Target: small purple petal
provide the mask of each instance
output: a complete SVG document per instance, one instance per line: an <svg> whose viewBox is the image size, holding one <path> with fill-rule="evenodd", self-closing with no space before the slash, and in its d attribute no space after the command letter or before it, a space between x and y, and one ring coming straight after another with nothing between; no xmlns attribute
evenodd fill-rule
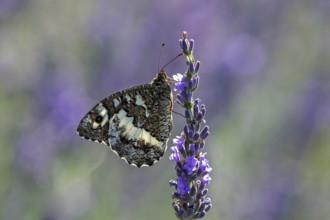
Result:
<svg viewBox="0 0 330 220"><path fill-rule="evenodd" d="M173 180L170 180L169 183L170 186L174 186L177 187L177 181Z"/></svg>
<svg viewBox="0 0 330 220"><path fill-rule="evenodd" d="M182 145L184 142L183 138L181 137L183 136L177 136L177 137L173 139L173 143L176 145Z"/></svg>
<svg viewBox="0 0 330 220"><path fill-rule="evenodd" d="M178 183L177 190L180 195L184 195L185 194L190 190L189 185L187 181L181 177L178 177L177 180L177 185Z"/></svg>
<svg viewBox="0 0 330 220"><path fill-rule="evenodd" d="M175 82L175 86L174 91L183 91L186 85L186 79L182 74L178 73L179 74L173 75L173 79L177 82Z"/></svg>
<svg viewBox="0 0 330 220"><path fill-rule="evenodd" d="M211 176L210 178L209 174L205 174L207 175L204 175L202 179L201 178L202 183L207 184L209 184L211 181Z"/></svg>
<svg viewBox="0 0 330 220"><path fill-rule="evenodd" d="M196 169L196 165L198 161L194 156L189 156L187 157L186 158L186 162L184 166L183 165L183 169L188 173L186 174L191 175L192 173L192 172L196 171L197 167Z"/></svg>
<svg viewBox="0 0 330 220"><path fill-rule="evenodd" d="M180 156L178 148L175 146L173 147L171 147L172 154L170 155L169 159L173 161L177 161L176 162L180 160Z"/></svg>
<svg viewBox="0 0 330 220"><path fill-rule="evenodd" d="M209 165L209 163L207 159L205 157L205 152L201 157L200 155L199 168L201 172L205 172L209 173L213 170L212 169Z"/></svg>

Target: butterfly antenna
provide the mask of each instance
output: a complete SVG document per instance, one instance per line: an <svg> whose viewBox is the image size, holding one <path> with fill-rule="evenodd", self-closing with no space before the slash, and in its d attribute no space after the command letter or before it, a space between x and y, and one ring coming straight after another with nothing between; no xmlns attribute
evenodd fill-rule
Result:
<svg viewBox="0 0 330 220"><path fill-rule="evenodd" d="M184 117L182 118L186 118L186 116L180 113L173 110L171 110L172 112L178 115Z"/></svg>
<svg viewBox="0 0 330 220"><path fill-rule="evenodd" d="M162 43L160 50L158 64L158 72L160 72L159 66L160 64L161 57L162 57L165 45L165 43Z"/></svg>
<svg viewBox="0 0 330 220"><path fill-rule="evenodd" d="M160 69L163 70L164 70L164 68L175 60L179 57L183 55L183 53L181 53L179 54L167 63Z"/></svg>

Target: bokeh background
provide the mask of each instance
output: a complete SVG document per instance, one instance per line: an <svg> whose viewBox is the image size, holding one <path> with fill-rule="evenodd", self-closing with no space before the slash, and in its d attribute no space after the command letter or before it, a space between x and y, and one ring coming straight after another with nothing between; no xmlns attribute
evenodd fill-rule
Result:
<svg viewBox="0 0 330 220"><path fill-rule="evenodd" d="M213 208L204 219L241 220L330 220L330 4L329 0L254 0L250 1L224 0L185 1L181 0L158 1L142 0L137 1L103 0L0 0L0 220L36 220L160 219L175 219L171 204L171 191L168 181L175 177L174 164L168 160L169 150L161 161L150 168L136 168L128 166L105 146L84 140L77 136L75 129L81 117L97 102L111 93L131 86L150 82L157 72L160 44L166 43L161 66L180 52L178 42L183 30L188 31L188 37L195 40L195 58L201 61L200 76L201 80L197 95L207 107L207 121L212 131L207 143L208 158L213 169L209 194L213 202ZM180 58L165 68L169 75L185 72L185 58ZM174 127L171 139L181 132L184 119L174 114ZM176 104L173 109L180 111Z"/></svg>

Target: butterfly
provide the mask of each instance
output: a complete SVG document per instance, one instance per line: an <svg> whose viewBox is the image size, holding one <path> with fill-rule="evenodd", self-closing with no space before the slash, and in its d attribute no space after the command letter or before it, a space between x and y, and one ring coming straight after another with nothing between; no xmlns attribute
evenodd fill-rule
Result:
<svg viewBox="0 0 330 220"><path fill-rule="evenodd" d="M173 101L171 88L168 82L168 77L163 68L150 83L136 86L117 92L105 98L94 106L81 120L77 129L77 133L83 138L108 145L119 157L123 159L129 164L137 167L150 166L160 160L166 150L168 141L172 128L172 107Z"/></svg>

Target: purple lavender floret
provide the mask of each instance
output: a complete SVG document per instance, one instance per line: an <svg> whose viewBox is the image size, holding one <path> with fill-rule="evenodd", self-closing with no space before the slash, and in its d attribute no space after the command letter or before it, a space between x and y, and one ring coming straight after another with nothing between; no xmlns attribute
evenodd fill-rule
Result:
<svg viewBox="0 0 330 220"><path fill-rule="evenodd" d="M176 101L180 106L184 108L184 114L186 118L186 123L183 127L183 132L173 140L175 146L171 147L172 154L170 155L169 159L175 162L176 180L171 180L169 185L175 187L176 191L172 193L173 204L172 204L175 214L178 219L194 219L203 218L212 206L211 199L206 197L208 190L206 187L211 181L210 173L212 170L205 156L207 154L203 151L205 147L205 140L210 134L209 128L205 123L204 117L206 113L206 109L205 105L201 104L199 98L194 98L193 94L198 87L199 79L198 72L200 68L200 61L194 61L193 53L194 43L193 39L188 41L186 32L183 32L183 38L178 41L185 57L186 55L187 70L185 74L177 74L172 77L176 81L174 90L178 92Z"/></svg>
<svg viewBox="0 0 330 220"><path fill-rule="evenodd" d="M180 91L184 90L184 88L186 85L185 78L182 74L178 73L179 74L173 75L173 79L176 81L174 91Z"/></svg>

